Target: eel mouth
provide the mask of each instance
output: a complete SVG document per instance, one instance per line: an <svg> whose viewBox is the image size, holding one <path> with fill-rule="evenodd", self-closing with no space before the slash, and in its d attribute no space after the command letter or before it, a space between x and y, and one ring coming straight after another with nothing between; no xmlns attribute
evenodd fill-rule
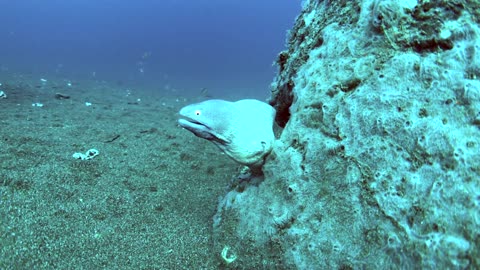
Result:
<svg viewBox="0 0 480 270"><path fill-rule="evenodd" d="M204 124L193 119L183 116L184 118L179 119L178 122L180 126L191 132L198 137L203 138L209 140L215 140L216 136L212 132L211 128Z"/></svg>
<svg viewBox="0 0 480 270"><path fill-rule="evenodd" d="M178 122L180 126L189 130L192 128L201 129L211 130L212 129L205 124L183 115L180 116L183 117L179 119Z"/></svg>
<svg viewBox="0 0 480 270"><path fill-rule="evenodd" d="M209 129L206 125L200 122L199 122L187 117L186 117L178 119L178 122L180 126L187 129L187 130L194 129Z"/></svg>
<svg viewBox="0 0 480 270"><path fill-rule="evenodd" d="M178 120L179 125L189 131L193 133L195 136L211 141L224 145L229 144L228 140L222 136L218 134L211 128L207 125L203 123L182 115L180 116L184 117Z"/></svg>

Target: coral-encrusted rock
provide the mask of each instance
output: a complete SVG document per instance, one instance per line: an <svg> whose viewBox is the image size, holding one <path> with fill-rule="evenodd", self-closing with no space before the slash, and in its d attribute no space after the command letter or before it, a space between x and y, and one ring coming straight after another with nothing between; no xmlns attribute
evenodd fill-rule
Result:
<svg viewBox="0 0 480 270"><path fill-rule="evenodd" d="M249 182L242 178L220 202L215 219L215 243L219 252L227 244L238 257L232 265L247 269L256 267L271 268L277 265L293 269L361 269L459 269L480 267L480 82L480 4L476 1L405 1L383 0L348 1L313 1L308 2L290 34L288 49L280 54L278 62L280 71L274 82L270 102L277 110L277 122L285 127L264 167L265 176Z"/></svg>

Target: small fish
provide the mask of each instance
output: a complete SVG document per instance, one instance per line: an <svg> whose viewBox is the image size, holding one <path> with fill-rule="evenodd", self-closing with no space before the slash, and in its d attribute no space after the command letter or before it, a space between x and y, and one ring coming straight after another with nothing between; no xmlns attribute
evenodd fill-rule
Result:
<svg viewBox="0 0 480 270"><path fill-rule="evenodd" d="M204 87L200 89L200 95L203 97L210 98L213 97L209 94L208 89L209 88Z"/></svg>

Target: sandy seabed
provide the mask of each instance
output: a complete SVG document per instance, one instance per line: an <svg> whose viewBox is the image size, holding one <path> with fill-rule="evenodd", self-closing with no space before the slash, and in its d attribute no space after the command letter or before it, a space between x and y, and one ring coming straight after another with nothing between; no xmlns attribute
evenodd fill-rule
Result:
<svg viewBox="0 0 480 270"><path fill-rule="evenodd" d="M17 76L9 80L2 79L0 89L6 92L8 99L0 99L1 116L0 121L0 269L216 269L220 260L212 249L212 217L216 209L217 202L239 166L218 151L214 145L183 130L177 124L178 110L187 104L200 101L199 97L191 98L178 95L162 95L161 91L129 90L114 83L91 81L67 82L62 80L42 82L36 76ZM71 156L76 152L84 152L92 148L98 149L100 155L90 160L77 160ZM58 92L71 97L65 100L54 96ZM35 103L42 103L43 107L31 106Z"/></svg>

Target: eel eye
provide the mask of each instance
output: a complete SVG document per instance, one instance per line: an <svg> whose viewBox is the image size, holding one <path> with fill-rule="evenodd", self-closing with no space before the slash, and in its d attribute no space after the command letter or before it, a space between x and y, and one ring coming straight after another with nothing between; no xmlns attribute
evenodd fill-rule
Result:
<svg viewBox="0 0 480 270"><path fill-rule="evenodd" d="M195 113L196 116L200 116L201 115L201 111L200 110L196 110Z"/></svg>

